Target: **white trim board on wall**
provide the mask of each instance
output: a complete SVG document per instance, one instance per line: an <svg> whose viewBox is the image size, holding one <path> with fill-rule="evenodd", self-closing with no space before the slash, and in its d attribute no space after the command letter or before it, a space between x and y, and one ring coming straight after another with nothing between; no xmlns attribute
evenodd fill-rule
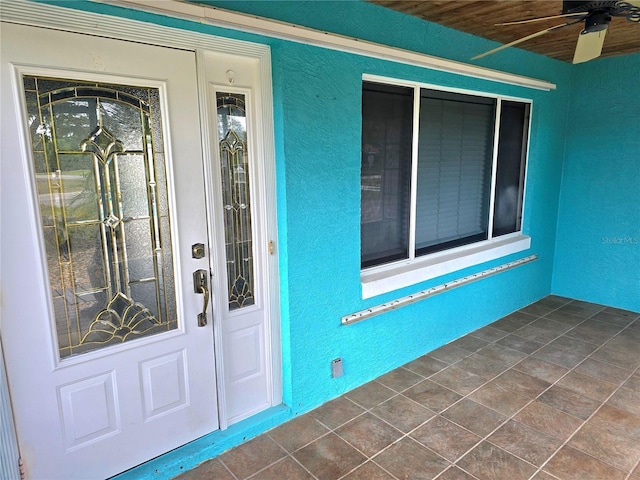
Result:
<svg viewBox="0 0 640 480"><path fill-rule="evenodd" d="M257 16L234 12L214 7L192 4L175 0L90 0L99 3L104 3L163 15L215 26L248 32L344 52L457 74L482 79L548 91L557 88L554 83L547 81L477 66L425 54L379 44L356 38L323 31Z"/></svg>

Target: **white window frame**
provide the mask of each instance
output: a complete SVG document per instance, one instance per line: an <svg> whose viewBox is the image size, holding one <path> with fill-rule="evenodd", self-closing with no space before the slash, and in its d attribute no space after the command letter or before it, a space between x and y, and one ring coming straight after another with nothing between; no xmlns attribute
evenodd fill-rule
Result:
<svg viewBox="0 0 640 480"><path fill-rule="evenodd" d="M527 177L529 165L529 151L533 100L464 89L443 87L438 85L397 79L369 74L363 74L362 81L414 88L414 95L410 208L410 222L408 246L409 258L361 269L362 298L365 299L442 276L447 274L529 249L531 245L531 237L522 233L522 227L525 223L526 191ZM415 256L415 233L417 192L419 108L420 92L422 88L496 99L495 129L492 164L491 194L489 210L488 239L421 256ZM530 114L526 145L524 186L522 212L522 219L519 231L493 238L493 214L494 210L499 138L497 134L500 124L501 102L505 100L530 104Z"/></svg>

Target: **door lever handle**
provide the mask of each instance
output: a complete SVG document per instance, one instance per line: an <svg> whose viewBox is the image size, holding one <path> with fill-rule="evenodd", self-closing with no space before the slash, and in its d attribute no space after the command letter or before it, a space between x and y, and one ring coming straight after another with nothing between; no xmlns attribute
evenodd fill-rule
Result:
<svg viewBox="0 0 640 480"><path fill-rule="evenodd" d="M207 315L206 313L209 301L210 294L209 292L207 278L208 273L205 269L200 269L193 272L194 290L195 293L204 294L204 300L202 312L198 314L197 319L198 327L203 327L207 325Z"/></svg>

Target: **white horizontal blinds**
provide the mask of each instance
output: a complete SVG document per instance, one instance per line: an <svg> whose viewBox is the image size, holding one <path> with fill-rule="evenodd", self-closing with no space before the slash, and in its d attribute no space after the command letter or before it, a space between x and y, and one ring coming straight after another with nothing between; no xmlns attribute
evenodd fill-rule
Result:
<svg viewBox="0 0 640 480"><path fill-rule="evenodd" d="M521 229L522 210L527 144L530 104L503 100L500 120L495 201L493 225L493 237L515 232Z"/></svg>
<svg viewBox="0 0 640 480"><path fill-rule="evenodd" d="M362 268L408 257L411 174L411 156L413 113L413 88L379 84L371 82L363 82L362 117L361 214L361 260Z"/></svg>
<svg viewBox="0 0 640 480"><path fill-rule="evenodd" d="M495 99L421 89L416 221L416 255L421 255L487 239L490 197L492 154L495 107Z"/></svg>

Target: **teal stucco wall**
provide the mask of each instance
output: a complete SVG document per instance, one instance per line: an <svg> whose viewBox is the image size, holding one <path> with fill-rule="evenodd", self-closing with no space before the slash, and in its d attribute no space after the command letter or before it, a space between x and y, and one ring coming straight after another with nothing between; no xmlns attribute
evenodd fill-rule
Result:
<svg viewBox="0 0 640 480"><path fill-rule="evenodd" d="M515 49L481 60L481 66L553 81L558 89L548 92L466 77L265 37L95 3L73 1L56 4L266 44L272 48L281 295L284 407L245 421L224 432L216 432L127 473L122 478L169 477L286 420L311 409L390 370L549 294L551 289L566 122L570 96L571 65ZM364 73L531 99L533 103L523 231L532 237L530 250L363 301L360 280L360 177L361 81ZM461 61L496 45L492 42L432 24L364 2L273 2L217 2L225 7ZM510 261L537 253L537 261L350 326L341 326L341 316ZM331 379L330 360L339 357L344 360L344 376Z"/></svg>
<svg viewBox="0 0 640 480"><path fill-rule="evenodd" d="M640 99L639 95L640 54L606 58L575 66L572 72L572 89L568 121L566 151L562 180L553 282L553 293L570 297L636 311L640 311ZM576 282L576 278L588 279Z"/></svg>
<svg viewBox="0 0 640 480"><path fill-rule="evenodd" d="M288 300L283 305L283 334L286 338L284 361L288 366L285 401L299 414L464 334L550 293L566 112L569 96L570 66L523 51L506 52L508 58L493 59L490 67L551 80L559 85L556 91L545 92L433 71L290 42L266 39L272 46L274 88L277 120L282 130L276 133L278 146L277 173L279 197L278 213L284 216L286 237L280 239L286 279L281 286ZM533 99L533 107L524 231L532 237L532 250L363 301L360 280L360 176L361 80L366 73ZM326 30L460 60L492 46L489 42L363 2L231 2L218 5ZM340 325L340 316L530 254L538 253L540 260L492 278L347 327ZM335 380L330 377L330 359L343 358L345 375Z"/></svg>

